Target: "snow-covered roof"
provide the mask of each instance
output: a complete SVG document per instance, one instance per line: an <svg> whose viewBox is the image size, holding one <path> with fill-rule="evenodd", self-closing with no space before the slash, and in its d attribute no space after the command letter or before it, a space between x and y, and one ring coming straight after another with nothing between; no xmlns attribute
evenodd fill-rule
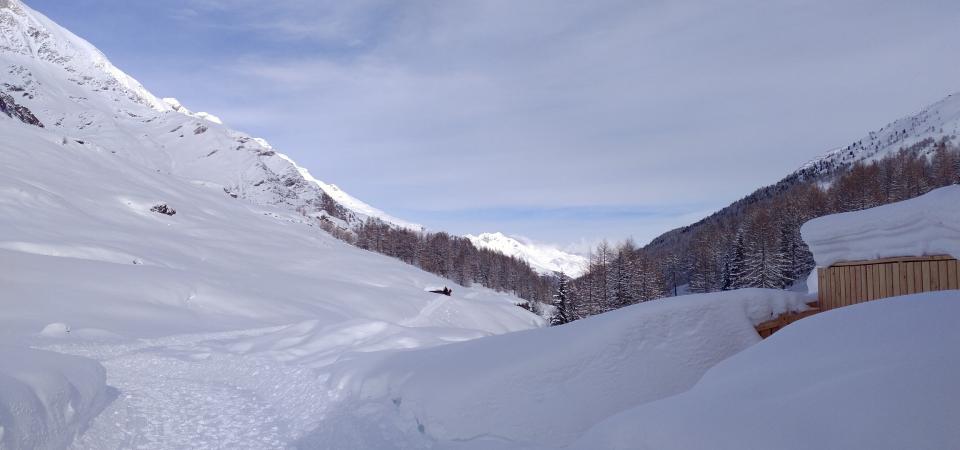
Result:
<svg viewBox="0 0 960 450"><path fill-rule="evenodd" d="M946 255L960 257L960 186L955 185L937 189L916 198L860 211L830 215L809 221L801 229L802 237L809 247L818 266L825 267L841 261L853 261L905 256Z"/></svg>

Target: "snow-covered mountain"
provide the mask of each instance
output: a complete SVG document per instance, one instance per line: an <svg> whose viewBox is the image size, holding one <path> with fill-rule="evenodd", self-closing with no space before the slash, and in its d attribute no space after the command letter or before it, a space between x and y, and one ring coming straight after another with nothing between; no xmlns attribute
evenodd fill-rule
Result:
<svg viewBox="0 0 960 450"><path fill-rule="evenodd" d="M582 256L565 252L553 246L537 244L525 239L511 237L498 232L466 236L475 246L492 250L527 261L534 270L545 275L551 275L562 270L567 276L576 277L582 274L587 265L587 259Z"/></svg>
<svg viewBox="0 0 960 450"><path fill-rule="evenodd" d="M334 185L322 182L263 140L228 128L214 114L193 113L174 99L161 99L146 90L140 83L111 64L101 52L88 43L17 0L3 0L0 4L0 54L4 73L2 89L16 98L16 102L32 111L45 126L69 140L85 141L104 136L124 136L126 140L95 140L100 149L168 174L220 189L227 195L267 205L275 205L317 217L324 217L353 224L372 216L405 228L420 229L419 225L391 216L351 196Z"/></svg>
<svg viewBox="0 0 960 450"><path fill-rule="evenodd" d="M803 165L794 173L806 176L817 176L829 172L838 167L855 163L859 161L868 162L878 160L895 153L901 149L914 147L923 154L931 152L934 148L934 144L943 139L956 144L960 135L960 95L953 94L923 109L918 113L901 118L875 131L845 147L835 149Z"/></svg>
<svg viewBox="0 0 960 450"><path fill-rule="evenodd" d="M355 248L322 231L318 217L348 224L372 215L401 226L416 226L387 215L316 178L261 140L226 127L209 114L193 113L174 100L162 101L111 64L100 51L16 0L0 0L0 319L0 448L98 448L284 448L320 423L335 397L312 369L288 363L294 353L316 369L367 352L392 352L544 326L545 320L516 306L521 299L480 287L457 287L449 298L424 291L450 282L392 258Z"/></svg>

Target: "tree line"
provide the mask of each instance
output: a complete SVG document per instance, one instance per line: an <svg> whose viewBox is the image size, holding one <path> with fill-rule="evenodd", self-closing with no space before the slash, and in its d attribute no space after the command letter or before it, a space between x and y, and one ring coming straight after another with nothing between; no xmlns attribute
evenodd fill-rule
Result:
<svg viewBox="0 0 960 450"><path fill-rule="evenodd" d="M468 287L477 284L502 292L510 292L529 302L524 306L537 312L539 302L548 303L553 289L552 277L540 276L526 261L491 250L476 247L469 239L442 232L415 231L394 226L376 218L368 218L359 225L349 229L339 228L331 221L321 221L321 226L336 237L361 248L395 258L429 272L448 279L461 286Z"/></svg>

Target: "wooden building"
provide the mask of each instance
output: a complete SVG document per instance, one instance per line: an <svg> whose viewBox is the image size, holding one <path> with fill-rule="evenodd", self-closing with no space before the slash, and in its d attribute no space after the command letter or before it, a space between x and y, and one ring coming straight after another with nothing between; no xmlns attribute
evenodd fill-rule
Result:
<svg viewBox="0 0 960 450"><path fill-rule="evenodd" d="M925 292L953 289L960 289L960 266L955 258L948 256L921 256L919 257L901 257L862 261L840 262L825 268L818 268L818 298L820 310L825 311L831 309L883 298Z"/></svg>

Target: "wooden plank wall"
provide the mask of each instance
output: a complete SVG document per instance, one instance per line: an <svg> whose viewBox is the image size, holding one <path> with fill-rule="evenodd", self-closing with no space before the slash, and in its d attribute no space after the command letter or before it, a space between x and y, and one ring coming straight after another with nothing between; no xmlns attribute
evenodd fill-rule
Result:
<svg viewBox="0 0 960 450"><path fill-rule="evenodd" d="M888 297L940 290L960 289L960 265L956 259L948 256L927 256L923 257L908 257L838 263L830 267L818 269L818 297L821 309L826 310Z"/></svg>

